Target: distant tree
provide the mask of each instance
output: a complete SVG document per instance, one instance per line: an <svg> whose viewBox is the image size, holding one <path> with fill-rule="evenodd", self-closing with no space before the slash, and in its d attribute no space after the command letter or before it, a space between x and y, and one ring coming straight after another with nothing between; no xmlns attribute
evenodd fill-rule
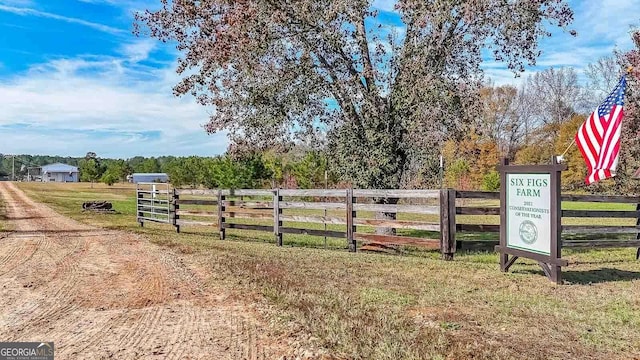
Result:
<svg viewBox="0 0 640 360"><path fill-rule="evenodd" d="M80 161L79 167L80 177L80 181L91 182L93 187L93 183L99 180L102 174L101 167L97 159L93 158L85 159Z"/></svg>
<svg viewBox="0 0 640 360"><path fill-rule="evenodd" d="M586 176L586 166L578 147L574 145L569 147L572 143L579 127L586 119L588 115L582 114L576 114L568 121L563 123L560 128L558 137L555 146L555 154L559 155L568 150L564 156L564 161L567 165L568 169L562 172L562 185L564 189L573 190L585 187L584 181ZM546 158L546 163L549 163L551 157Z"/></svg>
<svg viewBox="0 0 640 360"><path fill-rule="evenodd" d="M101 181L109 186L111 186L115 183L119 181L119 179L117 175L108 169L107 169L100 179Z"/></svg>
<svg viewBox="0 0 640 360"><path fill-rule="evenodd" d="M620 55L619 62L620 67L618 75L627 73L627 88L625 100L625 118L622 123L622 129L620 153L620 157L616 176L613 181L612 190L617 194L640 194L640 180L631 177L634 172L640 167L640 55L640 30L636 29L631 33L631 35L635 48L627 52Z"/></svg>
<svg viewBox="0 0 640 360"><path fill-rule="evenodd" d="M480 93L483 106L479 124L477 125L481 135L486 137L497 144L502 155L512 159L519 145L523 143L526 131L525 124L525 117L520 114L518 110L518 90L511 86L501 86L497 87L489 86L481 89Z"/></svg>
<svg viewBox="0 0 640 360"><path fill-rule="evenodd" d="M558 134L550 135L558 130L550 130L555 129L555 125L543 125L531 130L528 136L529 137L528 144L519 148L515 155L515 163L520 164L549 164L555 152L555 146Z"/></svg>
<svg viewBox="0 0 640 360"><path fill-rule="evenodd" d="M292 175L295 177L298 188L324 188L324 180L325 174L328 170L327 157L321 153L316 151L309 151L298 161L293 164L291 171Z"/></svg>
<svg viewBox="0 0 640 360"><path fill-rule="evenodd" d="M148 158L141 162L135 170L140 173L159 173L161 168L158 159L151 157L153 158Z"/></svg>
<svg viewBox="0 0 640 360"><path fill-rule="evenodd" d="M93 187L93 183L100 179L105 169L101 161L95 152L87 152L84 159L79 162L80 181L91 182L91 187Z"/></svg>
<svg viewBox="0 0 640 360"><path fill-rule="evenodd" d="M591 111L601 104L616 85L620 77L620 64L614 55L600 58L596 62L588 64L585 74L589 80L585 87L587 96L587 102L588 110Z"/></svg>
<svg viewBox="0 0 640 360"><path fill-rule="evenodd" d="M111 185L119 181L124 181L129 173L128 172L127 165L124 160L111 160L106 163L106 169L102 175L100 180L108 185Z"/></svg>
<svg viewBox="0 0 640 360"><path fill-rule="evenodd" d="M573 68L562 68L556 69L552 67L528 77L526 84L527 90L531 95L529 99L532 101L536 109L535 116L538 121L539 129L543 127L548 130L548 136L555 140L559 129L562 123L569 120L572 116L585 108L585 93L583 89L579 84L577 74Z"/></svg>

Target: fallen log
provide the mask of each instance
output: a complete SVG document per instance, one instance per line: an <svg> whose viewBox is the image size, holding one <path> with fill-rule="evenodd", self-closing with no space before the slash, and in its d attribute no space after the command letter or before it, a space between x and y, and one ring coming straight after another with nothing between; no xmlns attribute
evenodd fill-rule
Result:
<svg viewBox="0 0 640 360"><path fill-rule="evenodd" d="M115 211L111 209L113 207L112 203L105 201L92 201L88 202L84 202L82 205L83 210L100 211L104 212L108 212Z"/></svg>

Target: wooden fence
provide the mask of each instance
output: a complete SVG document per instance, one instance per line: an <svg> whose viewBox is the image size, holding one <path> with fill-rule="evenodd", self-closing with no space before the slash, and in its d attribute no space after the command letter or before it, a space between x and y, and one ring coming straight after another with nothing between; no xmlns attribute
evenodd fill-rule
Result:
<svg viewBox="0 0 640 360"><path fill-rule="evenodd" d="M161 213L148 219L143 212L151 200L143 189L140 194L139 221L169 222L179 231L184 226L211 227L219 232L221 240L225 238L227 229L235 229L271 232L277 244L282 247L284 234L301 234L345 239L345 247L354 252L357 247L370 245L387 246L405 245L440 250L444 258L450 260L458 249L492 250L499 238L499 192L441 190L362 190L356 189L264 190L258 189L224 190L175 189L171 192L168 216L164 209L155 210ZM583 248L640 247L640 197L579 195L562 195L563 205L570 207L571 202L634 204L634 210L562 210L562 247ZM394 234L379 234L374 231L381 228L394 228ZM592 225L596 218L598 223L615 222L608 225ZM380 213L389 215L381 218Z"/></svg>
<svg viewBox="0 0 640 360"><path fill-rule="evenodd" d="M236 229L273 232L277 244L281 246L283 242L283 234L301 234L345 239L350 251L356 251L358 242L363 245L374 244L385 246L392 245L407 245L431 249L445 249L444 253L451 257L455 250L455 240L448 237L448 229L444 230L445 237L432 234L441 232L440 214L442 207L442 199L448 200L450 192L437 190L375 190L329 189L293 190L280 189L268 190L244 189L240 190L211 190L173 189L172 221L178 233L183 226L218 227L221 239L225 238L226 229ZM376 234L373 230L380 228L391 228L399 232L393 235ZM393 214L388 218L375 218L378 213ZM323 229L313 228L308 224L323 224ZM393 199L385 204L383 199ZM427 231L431 236L425 238ZM327 230L327 224L333 228Z"/></svg>
<svg viewBox="0 0 640 360"><path fill-rule="evenodd" d="M640 248L640 200L640 196L611 196L589 195L576 195L564 194L562 198L563 207L576 207L570 203L591 203L595 208L597 203L622 204L633 204L634 210L580 210L562 209L562 247L567 248L592 248L635 247ZM487 215L500 215L499 200L499 192L461 191L456 191L456 197L460 201L455 211L457 215L465 215L472 220L464 223L457 223L455 227L458 233L489 233L495 235L495 241L487 241L485 244L487 248L497 244L500 229L498 217L492 222L486 222ZM486 221L485 223L473 221L474 216ZM595 225L592 223L608 223L615 223L607 225ZM483 200L487 203L481 206L476 205ZM592 224L571 224L573 222L584 223L588 222ZM470 203L474 206L469 206L468 200L475 200ZM623 225L625 218L629 224ZM637 257L640 256L640 249L637 253ZM627 233L628 237L620 237Z"/></svg>

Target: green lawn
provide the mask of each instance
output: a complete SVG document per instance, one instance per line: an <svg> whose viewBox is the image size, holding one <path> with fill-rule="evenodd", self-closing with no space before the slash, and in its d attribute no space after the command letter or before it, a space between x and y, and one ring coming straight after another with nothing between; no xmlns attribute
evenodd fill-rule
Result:
<svg viewBox="0 0 640 360"><path fill-rule="evenodd" d="M240 298L253 302L274 328L284 333L297 335L304 343L331 354L337 359L630 359L640 357L640 263L634 260L635 249L564 251L571 265L562 271L568 285L559 286L548 281L535 263L528 261L518 262L507 275L499 271L497 254L491 253L460 252L452 263L438 260L438 252L408 252L401 256L347 252L342 239L330 240L330 250L308 248L325 246L322 238L285 235L285 248L276 247L271 233L228 230L228 241L219 241L216 229L183 229L185 233L175 234L170 226L149 224L140 229L135 222L135 206L132 188L122 186L89 188L83 184L35 184L21 183L20 187L35 199L49 204L62 213L84 222L109 228L139 232L158 244L175 249L191 262L201 264L208 269L211 284L234 290ZM79 205L86 200L111 200L120 214L110 215L82 213ZM579 208L593 208L594 204L570 204Z"/></svg>

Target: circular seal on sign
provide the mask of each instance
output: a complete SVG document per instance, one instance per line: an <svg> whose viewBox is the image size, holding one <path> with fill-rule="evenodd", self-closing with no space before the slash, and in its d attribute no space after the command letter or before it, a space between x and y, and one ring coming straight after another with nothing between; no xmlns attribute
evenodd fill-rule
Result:
<svg viewBox="0 0 640 360"><path fill-rule="evenodd" d="M530 245L534 243L538 237L538 233L536 225L530 220L525 220L520 224L519 229L519 235L521 240L526 244Z"/></svg>

